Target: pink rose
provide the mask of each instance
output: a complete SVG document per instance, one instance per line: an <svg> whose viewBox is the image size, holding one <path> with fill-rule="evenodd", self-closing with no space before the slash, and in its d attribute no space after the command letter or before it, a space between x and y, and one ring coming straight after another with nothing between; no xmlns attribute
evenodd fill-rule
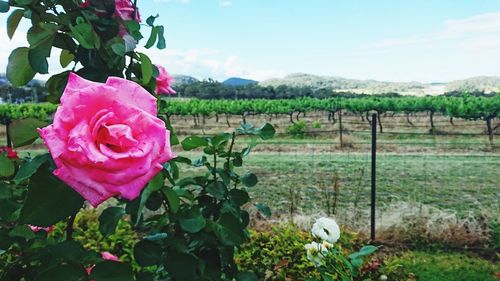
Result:
<svg viewBox="0 0 500 281"><path fill-rule="evenodd" d="M157 78L156 79L156 90L157 94L176 94L175 90L171 88L171 84L175 81L174 80L167 71L164 67L157 65L158 71L159 69L159 74Z"/></svg>
<svg viewBox="0 0 500 281"><path fill-rule="evenodd" d="M103 252L102 251L101 256L103 260L107 260L111 261L120 262L120 261L118 257L108 252ZM90 275L92 271L95 266L96 265L91 265L90 267L86 268L86 271L88 275Z"/></svg>
<svg viewBox="0 0 500 281"><path fill-rule="evenodd" d="M115 261L119 262L120 261L118 257L114 255L109 252L106 251L101 253L101 257L105 260Z"/></svg>
<svg viewBox="0 0 500 281"><path fill-rule="evenodd" d="M2 147L0 147L0 153L5 153L7 154L7 158L12 159L17 159L18 157L17 152L10 147L6 146Z"/></svg>
<svg viewBox="0 0 500 281"><path fill-rule="evenodd" d="M115 0L115 15L119 18L123 20L131 20L135 19L137 22L141 22L141 18L137 7L136 6L135 17L134 19L134 8L132 2L129 0Z"/></svg>
<svg viewBox="0 0 500 281"><path fill-rule="evenodd" d="M28 225L33 232L38 232L42 230L43 230L48 233L51 233L55 228L55 226L45 227L40 227L32 225Z"/></svg>
<svg viewBox="0 0 500 281"><path fill-rule="evenodd" d="M109 77L105 84L86 80L71 72L61 99L61 103L54 116L54 123L38 131L47 146L57 167L54 174L80 194L95 207L112 196L120 196L129 200L136 199L146 184L163 168L162 164L175 157L170 147L169 132L165 127L164 122L156 117L157 111L156 99L140 86L134 82L115 77Z"/></svg>

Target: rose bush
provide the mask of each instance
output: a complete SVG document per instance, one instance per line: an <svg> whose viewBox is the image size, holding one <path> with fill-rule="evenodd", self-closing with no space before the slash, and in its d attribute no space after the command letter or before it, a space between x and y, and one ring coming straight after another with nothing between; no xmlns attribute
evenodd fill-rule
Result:
<svg viewBox="0 0 500 281"><path fill-rule="evenodd" d="M139 85L131 81L110 76L105 84L92 82L70 73L67 85L61 98L61 103L54 117L54 123L38 131L46 144L57 167L54 174L74 189L95 207L112 196L118 195L129 200L137 198L146 184L163 168L162 164L174 157L170 145L170 136L164 122L156 117L157 113L156 99Z"/></svg>
<svg viewBox="0 0 500 281"><path fill-rule="evenodd" d="M258 183L257 176L241 168L255 141L244 147L235 145L238 135L247 135L253 138L269 139L276 133L269 123L259 128L246 123L233 132L204 136L192 136L180 141L174 133L167 108L168 96L156 97L160 94L173 94L172 78L163 67L154 65L146 54L134 50L143 37L141 29L148 28L151 32L144 47L165 49L164 28L154 23L157 17L148 17L145 24L139 24L141 19L136 3L128 0L48 1L12 0L8 2L0 0L0 12L12 11L7 21L8 36L12 37L21 20L29 20L32 26L27 35L29 46L16 48L9 57L6 76L14 87L26 85L37 73L49 73L48 59L53 49L59 49L62 72L51 76L46 83L50 102L60 104L49 126L45 119L4 120L8 127L8 148L0 154L0 281L14 280L57 281L80 280L110 281L191 280L257 280L251 272L239 272L234 260L235 250L248 240L249 208L255 208L268 215L269 209L261 204L252 204L247 190ZM128 250L120 263L108 254L100 254L92 244L73 238L76 216L82 208L90 208L84 201L96 206L111 197L117 197L99 211L99 235L90 233L84 237L110 237L118 234L116 226L126 224L134 231L133 254ZM29 154L18 158L8 156L12 143L16 147L32 144L40 134L50 153ZM172 145L181 156L183 151L194 151L201 154L194 160L174 155ZM182 166L188 166L196 171L188 174L182 172ZM51 232L52 225L57 225L57 233Z"/></svg>

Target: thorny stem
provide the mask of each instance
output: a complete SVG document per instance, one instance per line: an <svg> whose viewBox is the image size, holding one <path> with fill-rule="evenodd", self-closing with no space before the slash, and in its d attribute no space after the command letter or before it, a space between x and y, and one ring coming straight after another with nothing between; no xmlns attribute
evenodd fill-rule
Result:
<svg viewBox="0 0 500 281"><path fill-rule="evenodd" d="M162 190L161 189L161 194L163 198L162 202L163 206L165 209L165 211L169 210L169 207L167 203L168 201L168 199L164 191Z"/></svg>
<svg viewBox="0 0 500 281"><path fill-rule="evenodd" d="M227 159L227 170L229 173L230 169L230 160L233 147L235 139L236 134L234 131L232 134L232 137L230 145L228 152Z"/></svg>
<svg viewBox="0 0 500 281"><path fill-rule="evenodd" d="M68 241L72 241L73 239L74 226L74 222L76 218L76 213L69 218L66 229L66 240Z"/></svg>
<svg viewBox="0 0 500 281"><path fill-rule="evenodd" d="M217 177L217 170L216 172L217 164L217 154L215 150L214 152L214 154L213 158L214 162L213 169L213 173L214 181L216 181Z"/></svg>

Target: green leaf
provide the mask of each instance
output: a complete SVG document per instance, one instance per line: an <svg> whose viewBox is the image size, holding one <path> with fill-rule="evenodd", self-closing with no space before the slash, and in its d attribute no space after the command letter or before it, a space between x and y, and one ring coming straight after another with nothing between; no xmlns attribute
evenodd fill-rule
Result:
<svg viewBox="0 0 500 281"><path fill-rule="evenodd" d="M233 204L237 206L241 206L245 204L250 201L250 198L247 192L243 190L236 189L232 189L229 193L228 195L230 200Z"/></svg>
<svg viewBox="0 0 500 281"><path fill-rule="evenodd" d="M20 218L20 223L30 224L42 227L48 227L72 215L76 214L83 204L83 198L71 188L53 176L48 169L48 165L45 164L32 176L28 188L28 192L26 200L22 208Z"/></svg>
<svg viewBox="0 0 500 281"><path fill-rule="evenodd" d="M43 127L47 125L47 123L34 118L28 118L24 119L20 119L12 121L8 128L14 147L18 147L28 145L34 142L39 136L37 129Z"/></svg>
<svg viewBox="0 0 500 281"><path fill-rule="evenodd" d="M217 221L217 222L214 226L214 230L221 243L228 246L236 246L240 245L245 242L245 238L244 229L239 221L233 214L229 213L223 213Z"/></svg>
<svg viewBox="0 0 500 281"><path fill-rule="evenodd" d="M49 93L49 96L47 97L48 101L55 104L59 104L60 102L60 98L66 86L68 79L70 71L64 71L64 72L54 75L48 79L47 83L46 81L46 86Z"/></svg>
<svg viewBox="0 0 500 281"><path fill-rule="evenodd" d="M100 49L100 38L95 32L90 24L86 22L83 18L77 18L77 25L70 25L71 34L84 48L89 49Z"/></svg>
<svg viewBox="0 0 500 281"><path fill-rule="evenodd" d="M30 28L27 35L28 42L30 43L30 49L28 55L29 62L32 67L34 71L43 74L48 74L48 64L47 59L50 55L56 32L58 28L56 24L43 23L38 24Z"/></svg>
<svg viewBox="0 0 500 281"><path fill-rule="evenodd" d="M124 209L120 207L110 207L105 210L102 213L99 218L99 230L100 232L103 236L107 236L111 234L114 234L118 223L125 213Z"/></svg>
<svg viewBox="0 0 500 281"><path fill-rule="evenodd" d="M3 182L0 182L0 200L3 199L11 199L12 197L12 193L7 183Z"/></svg>
<svg viewBox="0 0 500 281"><path fill-rule="evenodd" d="M7 67L7 77L12 86L17 87L23 86L33 79L36 73L32 68L29 62L28 58L29 48L25 47L19 47L14 50L10 55Z"/></svg>
<svg viewBox="0 0 500 281"><path fill-rule="evenodd" d="M62 68L66 68L75 58L75 55L69 51L65 49L64 48L61 52L60 57L60 64Z"/></svg>
<svg viewBox="0 0 500 281"><path fill-rule="evenodd" d="M201 147L207 146L208 144L208 142L206 138L204 138L196 136L193 136L185 138L181 143L183 148L183 149L187 151L195 149Z"/></svg>
<svg viewBox="0 0 500 281"><path fill-rule="evenodd" d="M163 191L166 197L167 197L168 205L172 213L174 213L174 214L178 212L180 205L180 200L177 194L173 189L169 188L164 188Z"/></svg>
<svg viewBox="0 0 500 281"><path fill-rule="evenodd" d="M141 217L142 211L148 199L152 193L157 191L161 189L163 187L164 183L164 179L162 174L158 173L148 184L144 189L142 192L140 202L138 206L137 214L138 214L134 225L138 225L139 222Z"/></svg>
<svg viewBox="0 0 500 281"><path fill-rule="evenodd" d="M267 123L266 124L257 130L258 134L262 140L265 140L273 138L276 132L274 127L271 124Z"/></svg>
<svg viewBox="0 0 500 281"><path fill-rule="evenodd" d="M165 268L174 280L200 280L197 277L198 261L197 257L190 254L184 253L180 253L176 251L169 251L167 255L167 260L165 263Z"/></svg>
<svg viewBox="0 0 500 281"><path fill-rule="evenodd" d="M15 226L9 233L9 236L14 237L20 237L24 238L28 240L33 238L36 236L29 226L25 225L17 225L19 226Z"/></svg>
<svg viewBox="0 0 500 281"><path fill-rule="evenodd" d="M203 229L206 225L206 221L204 217L202 215L199 209L195 207L190 208L192 209L185 210L180 213L179 214L179 223L180 225L183 230L190 233L194 233L198 232Z"/></svg>
<svg viewBox="0 0 500 281"><path fill-rule="evenodd" d="M135 259L140 266L150 266L160 264L162 260L162 250L160 245L151 241L146 240L142 240L135 245L134 250L134 255Z"/></svg>
<svg viewBox="0 0 500 281"><path fill-rule="evenodd" d="M48 249L51 254L53 258L64 261L82 262L83 257L84 259L85 250L82 245L77 242L73 241L63 241L63 242L50 246Z"/></svg>
<svg viewBox="0 0 500 281"><path fill-rule="evenodd" d="M266 217L271 217L272 213L271 214L271 210L268 206L261 204L255 204L255 206L260 213Z"/></svg>
<svg viewBox="0 0 500 281"><path fill-rule="evenodd" d="M158 13L156 16L149 16L146 21L146 22L149 26L154 27L154 23L155 19L159 17Z"/></svg>
<svg viewBox="0 0 500 281"><path fill-rule="evenodd" d="M258 182L257 176L255 174L248 172L241 176L240 178L241 182L246 186L248 187L252 187L255 186Z"/></svg>
<svg viewBox="0 0 500 281"><path fill-rule="evenodd" d="M15 167L13 162L8 158L6 153L0 153L0 177L9 177L13 175L15 171Z"/></svg>
<svg viewBox="0 0 500 281"><path fill-rule="evenodd" d="M155 44L158 36L159 28L158 26L151 28L151 32L147 42L145 46L145 48L149 49L150 48Z"/></svg>
<svg viewBox="0 0 500 281"><path fill-rule="evenodd" d="M206 191L210 194L214 196L217 200L221 200L225 198L225 195L227 191L227 187L226 186L223 182L219 181L216 181L211 183L206 187Z"/></svg>
<svg viewBox="0 0 500 281"><path fill-rule="evenodd" d="M161 50L166 48L166 45L164 35L164 28L163 26L159 26L158 29L158 37L157 48Z"/></svg>
<svg viewBox="0 0 500 281"><path fill-rule="evenodd" d="M19 170L14 178L14 183L18 184L25 180L29 178L37 171L40 166L50 159L50 154L46 153L44 154L38 155L30 161L26 162L22 164Z"/></svg>
<svg viewBox="0 0 500 281"><path fill-rule="evenodd" d="M121 43L115 43L111 45L111 50L112 48L113 52L119 56L124 56L126 52L126 49L125 44L120 42Z"/></svg>
<svg viewBox="0 0 500 281"><path fill-rule="evenodd" d="M123 22L129 34L137 41L141 40L143 37L140 31L140 25L137 21L133 20L128 20Z"/></svg>
<svg viewBox="0 0 500 281"><path fill-rule="evenodd" d="M35 277L34 281L62 281L77 280L81 280L86 274L85 270L81 267L74 265L68 264L60 265L52 268L48 270L44 271Z"/></svg>
<svg viewBox="0 0 500 281"><path fill-rule="evenodd" d="M7 13L9 11L10 7L9 3L6 1L0 1L0 13Z"/></svg>
<svg viewBox="0 0 500 281"><path fill-rule="evenodd" d="M151 61L149 57L146 55L142 53L139 53L140 58L141 62L142 83L143 84L148 84L152 77L153 71L153 66Z"/></svg>
<svg viewBox="0 0 500 281"><path fill-rule="evenodd" d="M7 20L7 33L9 38L12 39L13 36L15 32L16 31L21 19L22 19L24 14L24 10L22 9L15 9L10 15Z"/></svg>
<svg viewBox="0 0 500 281"><path fill-rule="evenodd" d="M111 261L105 261L98 264L93 268L90 276L90 280L101 281L132 281L134 280L133 276L132 269L129 265L124 263Z"/></svg>
<svg viewBox="0 0 500 281"><path fill-rule="evenodd" d="M365 246L363 246L360 250L360 251L353 253L348 256L350 259L355 260L357 259L371 254L378 250L379 249L375 246L369 245Z"/></svg>
<svg viewBox="0 0 500 281"><path fill-rule="evenodd" d="M256 274L252 272L239 272L236 278L237 281L258 281L258 278Z"/></svg>

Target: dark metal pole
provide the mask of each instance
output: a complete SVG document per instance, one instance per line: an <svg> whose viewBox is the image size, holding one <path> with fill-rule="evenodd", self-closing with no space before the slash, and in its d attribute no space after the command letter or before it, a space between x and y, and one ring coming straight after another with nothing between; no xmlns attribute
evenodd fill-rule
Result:
<svg viewBox="0 0 500 281"><path fill-rule="evenodd" d="M371 236L370 234L371 240L375 240L375 222L376 200L376 153L377 121L377 115L375 112L372 116L372 136L371 159Z"/></svg>
<svg viewBox="0 0 500 281"><path fill-rule="evenodd" d="M342 119L342 108L340 108L338 112L339 124L339 134L340 144L341 148L345 147L343 145L343 135L341 134L343 134L342 130L343 132Z"/></svg>
<svg viewBox="0 0 500 281"><path fill-rule="evenodd" d="M10 134L10 125L11 121L9 120L8 119L5 126L6 128L6 137L7 147L12 147L12 142Z"/></svg>

